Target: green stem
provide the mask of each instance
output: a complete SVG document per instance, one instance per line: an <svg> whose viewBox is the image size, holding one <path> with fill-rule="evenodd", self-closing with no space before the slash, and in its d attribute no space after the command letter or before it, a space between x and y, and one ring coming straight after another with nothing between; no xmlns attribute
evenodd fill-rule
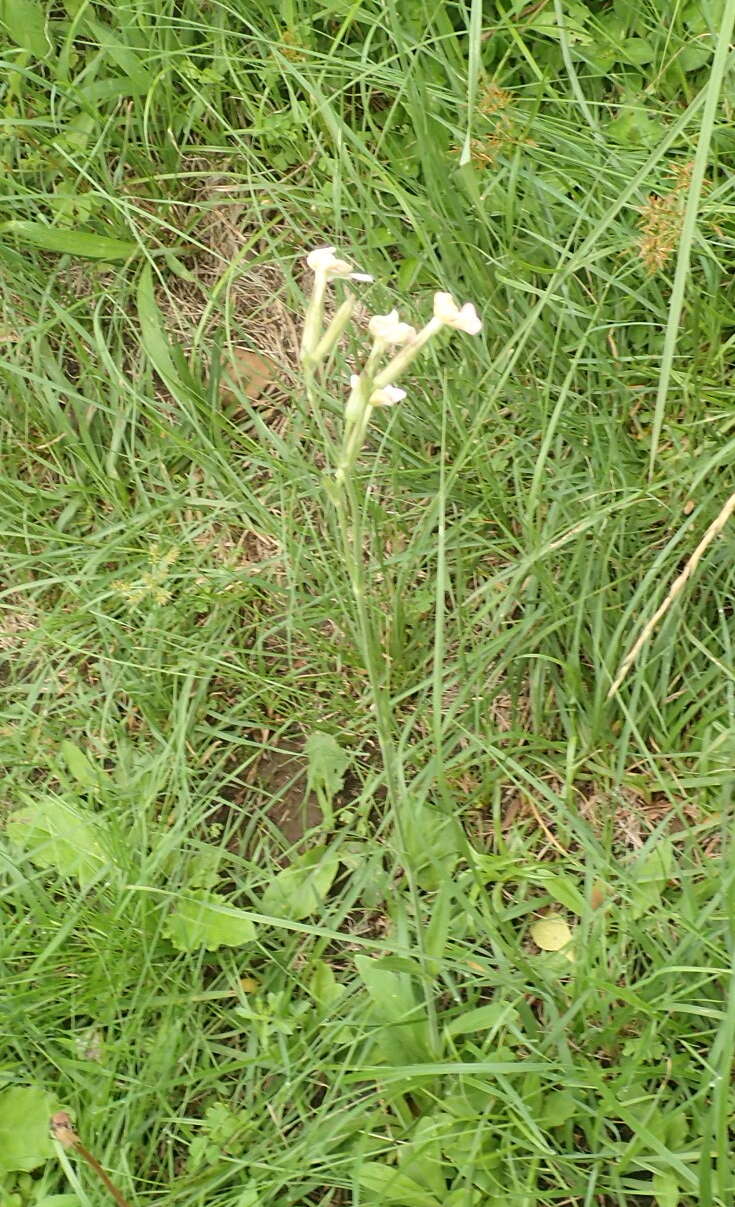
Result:
<svg viewBox="0 0 735 1207"><path fill-rule="evenodd" d="M375 712L376 728L383 764L388 799L402 856L406 857L407 847L402 809L406 806L406 792L401 765L393 737L393 718L389 692L386 688L383 663L379 640L376 636L368 607L368 592L362 548L362 520L359 500L349 470L345 464L347 470L332 480L329 496L335 508L344 563L347 570L355 606L360 650L367 674ZM421 899L411 863L406 859L404 866L415 917L418 953L432 1048L438 1057L440 1050L436 1005L431 987L433 982L425 949L421 920ZM314 377L306 373L306 391L312 410L318 414ZM359 450L351 447L350 468ZM342 460L346 461L343 449Z"/></svg>
<svg viewBox="0 0 735 1207"><path fill-rule="evenodd" d="M389 692L386 688L379 640L376 637L367 604L366 576L361 546L362 527L359 501L351 478L348 474L339 484L335 498L344 558L347 567L355 603L363 662L367 671L374 706L377 734L382 757L388 798L392 810L397 837L405 862L404 866L415 916L417 943L432 1050L439 1056L439 1029L436 1009L421 923L421 898L410 861L406 858L407 846L403 821L403 810L406 805L406 790L401 766L393 736L393 719Z"/></svg>

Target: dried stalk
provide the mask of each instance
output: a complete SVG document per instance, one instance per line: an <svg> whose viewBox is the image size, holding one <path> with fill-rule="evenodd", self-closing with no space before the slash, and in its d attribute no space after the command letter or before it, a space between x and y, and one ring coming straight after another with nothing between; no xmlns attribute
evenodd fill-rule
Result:
<svg viewBox="0 0 735 1207"><path fill-rule="evenodd" d="M735 509L735 492L728 499L718 515L710 525L681 572L672 585L665 599L645 626L631 649L623 661L617 675L608 692L608 700L616 694L640 651L660 621L666 614L689 580L706 550L722 530Z"/></svg>
<svg viewBox="0 0 735 1207"><path fill-rule="evenodd" d="M130 1205L97 1160L82 1143L72 1126L70 1117L66 1112L60 1111L53 1115L50 1122L51 1131L54 1137L64 1148L73 1150L80 1155L100 1179L119 1207L130 1207Z"/></svg>

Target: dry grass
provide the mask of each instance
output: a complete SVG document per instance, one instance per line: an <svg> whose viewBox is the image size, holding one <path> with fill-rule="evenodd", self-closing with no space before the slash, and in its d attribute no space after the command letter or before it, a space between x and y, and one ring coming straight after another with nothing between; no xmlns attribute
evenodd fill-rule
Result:
<svg viewBox="0 0 735 1207"><path fill-rule="evenodd" d="M220 161L215 168L196 159L185 167L199 178L186 209L189 216L192 208L201 213L197 222L189 223L192 251L186 258L186 266L193 279L187 280L169 273L164 288L158 288L157 300L169 333L189 348L194 338L205 343L224 334L224 346L230 359L238 349L253 351L274 365L278 379L291 387L298 379L299 328L288 300L288 287L281 259L272 250L282 232L270 226L271 242L258 234L263 224L262 212L249 209Z"/></svg>
<svg viewBox="0 0 735 1207"><path fill-rule="evenodd" d="M5 595L0 604L0 651L11 654L17 654L25 645L29 635L37 629L41 620L38 610L25 594L18 592L12 592Z"/></svg>

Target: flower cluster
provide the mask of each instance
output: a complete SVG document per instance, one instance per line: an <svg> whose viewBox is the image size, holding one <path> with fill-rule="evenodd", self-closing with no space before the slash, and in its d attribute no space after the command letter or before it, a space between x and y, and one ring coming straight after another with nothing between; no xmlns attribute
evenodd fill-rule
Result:
<svg viewBox="0 0 735 1207"><path fill-rule="evenodd" d="M645 206L641 208L638 226L641 233L637 242L638 254L648 274L652 275L662 270L673 255L680 241L688 193L691 183L693 161L678 166L673 171L674 185L671 191L661 196L650 194Z"/></svg>
<svg viewBox="0 0 735 1207"><path fill-rule="evenodd" d="M406 392L395 384L426 343L444 326L473 335L481 331L482 323L472 302L458 306L451 294L442 291L435 293L432 318L419 330L401 320L397 310L371 316L368 325L372 346L361 372L350 376L350 391L345 412L345 431L341 458L337 471L338 479L342 478L355 459L363 442L372 408L394 405L406 396ZM317 248L307 256L306 264L314 273L312 292L307 309L301 348L301 357L305 370L314 370L333 349L346 328L354 312L355 298L349 294L324 331L324 302L328 285L334 279L372 282L372 276L354 271L350 262L337 256L335 247Z"/></svg>

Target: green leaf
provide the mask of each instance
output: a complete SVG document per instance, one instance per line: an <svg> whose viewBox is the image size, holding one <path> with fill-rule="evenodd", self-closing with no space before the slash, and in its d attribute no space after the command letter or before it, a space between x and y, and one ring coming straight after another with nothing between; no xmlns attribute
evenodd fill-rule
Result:
<svg viewBox="0 0 735 1207"><path fill-rule="evenodd" d="M569 1119L574 1117L578 1111L573 1095L567 1090L554 1090L544 1097L542 1122L547 1127L553 1128L561 1126Z"/></svg>
<svg viewBox="0 0 735 1207"><path fill-rule="evenodd" d="M626 38L627 30L627 22L613 9L604 14L596 15L595 26L605 40L619 47Z"/></svg>
<svg viewBox="0 0 735 1207"><path fill-rule="evenodd" d="M0 1092L0 1174L17 1171L28 1172L35 1169L54 1154L49 1128L50 1120L55 1108L55 1101L49 1094L37 1087L22 1087L18 1086Z"/></svg>
<svg viewBox="0 0 735 1207"><path fill-rule="evenodd" d="M687 6L682 15L683 22L694 36L709 33L716 33L722 24L725 8L726 0L695 0L695 2Z"/></svg>
<svg viewBox="0 0 735 1207"><path fill-rule="evenodd" d="M152 272L150 264L146 264L140 276L137 293L137 305L142 343L153 367L176 398L189 398L191 393L178 370L174 358L174 350L168 340L154 294Z"/></svg>
<svg viewBox="0 0 735 1207"><path fill-rule="evenodd" d="M83 751L72 742L65 740L61 742L60 751L70 775L74 778L81 787L87 789L94 789L99 788L104 777L100 769L94 766Z"/></svg>
<svg viewBox="0 0 735 1207"><path fill-rule="evenodd" d="M590 17L590 13L586 6L578 0L565 0L563 25L564 33L571 44L582 44L590 42L591 38L586 29L586 24ZM550 7L545 7L527 23L526 28L532 29L537 33L556 40L561 40L563 35L555 13Z"/></svg>
<svg viewBox="0 0 735 1207"><path fill-rule="evenodd" d="M228 1148L237 1138L243 1143L249 1120L248 1113L235 1111L226 1102L218 1101L213 1103L206 1109L204 1117L204 1126L209 1135L210 1140L220 1148Z"/></svg>
<svg viewBox="0 0 735 1207"><path fill-rule="evenodd" d="M404 973L398 973L385 966L386 960L358 954L355 958L357 970L372 1002L376 1017L383 1023L402 1023L415 1012L416 999L409 977Z"/></svg>
<svg viewBox="0 0 735 1207"><path fill-rule="evenodd" d="M305 746L305 751L308 758L308 785L319 793L323 793L330 802L343 786L345 772L349 763L349 758L332 735L321 731L315 731L309 737Z"/></svg>
<svg viewBox="0 0 735 1207"><path fill-rule="evenodd" d="M7 823L8 833L12 842L26 850L32 862L38 867L55 869L61 876L75 878L84 886L96 880L101 872L113 862L99 839L104 833L96 816L90 811L78 806L72 806L61 798L48 796L41 799L12 814Z"/></svg>
<svg viewBox="0 0 735 1207"><path fill-rule="evenodd" d="M107 260L116 260L125 259L137 253L139 249L135 243L89 232L53 227L40 222L25 220L13 220L0 225L0 235L11 235L20 242L35 246L43 250L85 258Z"/></svg>
<svg viewBox="0 0 735 1207"><path fill-rule="evenodd" d="M355 959L356 968L371 1000L372 1014L375 1020L382 1025L382 1030L376 1035L385 1058L390 1065L400 1066L412 1061L420 1062L431 1058L431 1054L426 1021L423 1011L418 1008L415 991L409 974L395 971L387 965L391 957L380 959L359 955Z"/></svg>
<svg viewBox="0 0 735 1207"><path fill-rule="evenodd" d="M688 73L698 70L707 64L712 56L712 48L705 44L694 43L685 46L677 56L676 62L681 68L683 72Z"/></svg>
<svg viewBox="0 0 735 1207"><path fill-rule="evenodd" d="M452 1037L479 1031L488 1031L517 1017L515 1009L505 1002L489 1003L489 1004L466 1011L450 1021L446 1029L447 1035Z"/></svg>
<svg viewBox="0 0 735 1207"><path fill-rule="evenodd" d="M340 861L337 855L320 846L298 857L286 868L277 874L265 890L262 900L262 912L273 916L287 918L295 921L300 920L320 910L336 876Z"/></svg>
<svg viewBox="0 0 735 1207"><path fill-rule="evenodd" d="M616 18L626 27L636 31L641 21L640 5L638 0L613 0L613 11Z"/></svg>
<svg viewBox="0 0 735 1207"><path fill-rule="evenodd" d="M443 1203L447 1188L443 1170L442 1149L440 1139L441 1129L438 1120L429 1116L424 1116L417 1123L409 1144L401 1146L398 1157L400 1170L425 1190L436 1196L438 1202Z"/></svg>
<svg viewBox="0 0 735 1207"><path fill-rule="evenodd" d="M620 55L621 61L626 62L634 66L640 66L652 61L655 56L655 50L651 42L644 38L636 37L626 38L621 48Z"/></svg>
<svg viewBox="0 0 735 1207"><path fill-rule="evenodd" d="M4 26L11 39L16 45L30 52L35 58L43 58L48 52L50 47L46 32L46 18L43 8L33 0L0 0L0 25Z"/></svg>
<svg viewBox="0 0 735 1207"><path fill-rule="evenodd" d="M410 1177L395 1168L376 1162L364 1162L358 1172L358 1180L361 1186L372 1194L377 1196L380 1202L399 1204L403 1207L439 1207L440 1200L417 1183Z"/></svg>
<svg viewBox="0 0 735 1207"><path fill-rule="evenodd" d="M405 845L405 859L412 869L420 888L432 892L437 890L441 884L450 879L462 849L455 819L437 809L418 801L409 801L403 812L403 834Z"/></svg>
<svg viewBox="0 0 735 1207"><path fill-rule="evenodd" d="M179 900L174 910L165 921L164 932L178 951L193 951L202 947L212 951L224 946L240 946L251 942L255 937L255 928L249 917L243 912L228 905L227 899L221 895L203 890L188 893L186 897Z"/></svg>
<svg viewBox="0 0 735 1207"><path fill-rule="evenodd" d="M610 71L618 59L618 55L607 40L600 38L594 40L585 47L585 60L594 70L596 74L605 75Z"/></svg>
<svg viewBox="0 0 735 1207"><path fill-rule="evenodd" d="M314 966L313 972L308 985L309 991L321 1008L327 1008L342 996L344 989L336 980L331 966L323 960L316 960Z"/></svg>
<svg viewBox="0 0 735 1207"><path fill-rule="evenodd" d="M360 899L362 904L368 909L375 909L385 901L391 886L391 873L385 868L382 853L378 850L364 857L360 869L360 875L359 880L361 888Z"/></svg>
<svg viewBox="0 0 735 1207"><path fill-rule="evenodd" d="M44 1196L39 1199L33 1199L33 1207L81 1207L80 1201L77 1195L70 1193L59 1194Z"/></svg>
<svg viewBox="0 0 735 1207"><path fill-rule="evenodd" d="M632 867L632 882L630 904L630 911L633 918L638 918L660 903L663 890L671 876L674 858L671 839L665 838L657 841L656 845L642 855Z"/></svg>
<svg viewBox="0 0 735 1207"><path fill-rule="evenodd" d="M507 1200L503 1200L493 1194L482 1193L470 1187L458 1187L445 1194L443 1201L443 1207L508 1207Z"/></svg>
<svg viewBox="0 0 735 1207"><path fill-rule="evenodd" d="M542 885L557 902L579 916L583 916L587 911L585 900L581 893L569 876L545 872L539 868L537 873L532 873L530 878Z"/></svg>
<svg viewBox="0 0 735 1207"><path fill-rule="evenodd" d="M196 274L189 269L170 249L163 249L163 258L167 266L174 275L189 283L195 284L197 280Z"/></svg>
<svg viewBox="0 0 735 1207"><path fill-rule="evenodd" d="M441 967L441 961L444 955L449 937L452 920L452 906L454 899L453 885L446 881L439 888L434 901L430 920L425 932L424 941L425 954L430 960L432 975L438 975ZM454 938L461 937L455 933Z"/></svg>
<svg viewBox="0 0 735 1207"><path fill-rule="evenodd" d="M681 1193L678 1181L673 1174L666 1172L656 1172L653 1177L651 1187L657 1207L679 1207Z"/></svg>
<svg viewBox="0 0 735 1207"><path fill-rule="evenodd" d="M235 1200L234 1207L257 1207L262 1201L257 1187L251 1184L243 1189Z"/></svg>
<svg viewBox="0 0 735 1207"><path fill-rule="evenodd" d="M125 75L136 82L145 83L149 89L153 86L153 76L146 68L142 56L131 46L130 41L118 37L112 25L96 19L93 13L93 6L86 5L85 24L100 46L104 47L105 62L114 62Z"/></svg>
<svg viewBox="0 0 735 1207"><path fill-rule="evenodd" d="M203 845L201 849L192 854L186 866L186 881L187 889L213 889L220 878L220 869L222 862L222 852L220 848L212 845Z"/></svg>
<svg viewBox="0 0 735 1207"><path fill-rule="evenodd" d="M607 124L606 129L608 136L618 143L625 146L646 146L653 145L659 138L661 134L661 124L652 120L644 110L640 109L633 110L629 109Z"/></svg>
<svg viewBox="0 0 735 1207"><path fill-rule="evenodd" d="M666 1124L665 1135L665 1141L670 1148L675 1149L682 1148L685 1144L689 1129L687 1115L682 1111L678 1111L668 1116Z"/></svg>

